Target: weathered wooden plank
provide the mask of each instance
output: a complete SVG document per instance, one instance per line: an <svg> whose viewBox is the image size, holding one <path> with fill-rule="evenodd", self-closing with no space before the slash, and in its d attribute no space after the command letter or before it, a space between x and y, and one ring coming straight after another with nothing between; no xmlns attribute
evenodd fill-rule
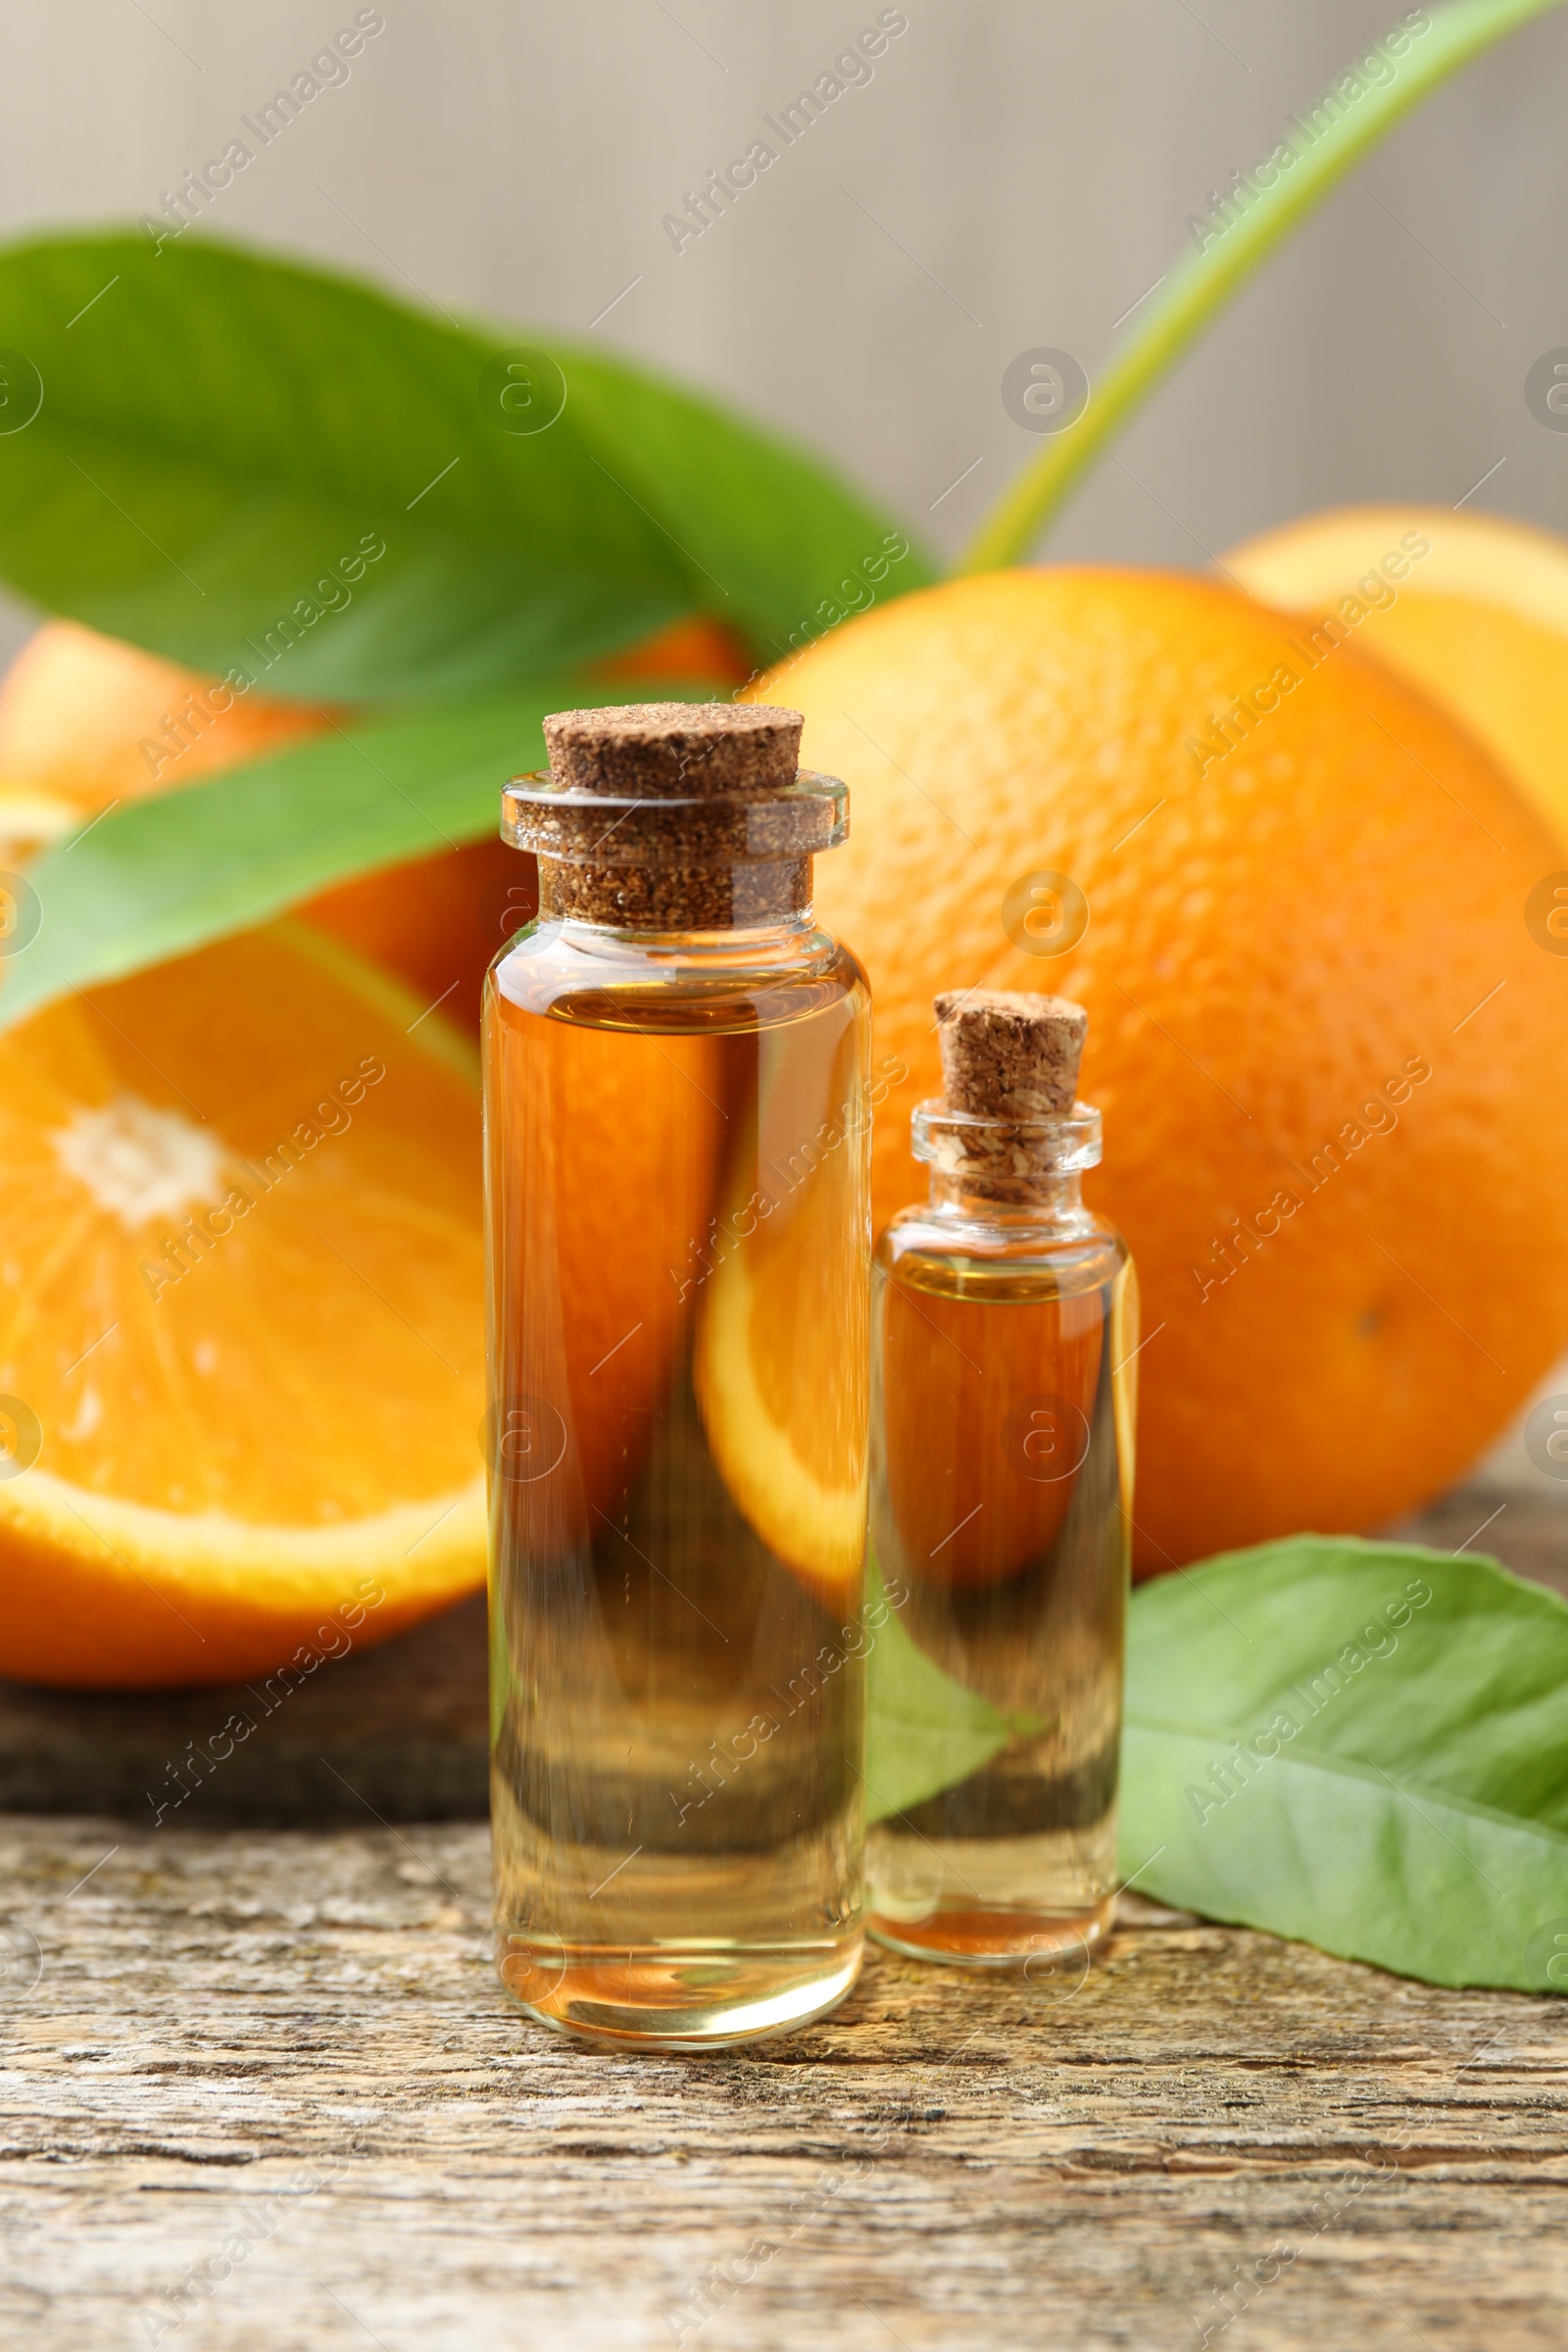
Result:
<svg viewBox="0 0 1568 2352"><path fill-rule="evenodd" d="M1568 1598L1568 1509L1562 1500L1544 1500L1539 1491L1521 1489L1460 1488L1433 1502L1427 1509L1388 1531L1399 1540L1420 1543L1444 1551L1470 1550L1496 1558L1515 1572L1548 1585Z"/></svg>
<svg viewBox="0 0 1568 2352"><path fill-rule="evenodd" d="M308 1677L172 1693L74 1693L0 1683L0 1811L113 1813L136 1824L215 1822L275 1826L484 1817L488 1803L485 1605L481 1594L378 1647L321 1660Z"/></svg>
<svg viewBox="0 0 1568 2352"><path fill-rule="evenodd" d="M0 1825L0 1870L16 1961L0 1995L4 2063L0 2208L5 2339L24 2346L120 2345L338 2347L377 2340L388 2352L690 2344L709 2352L1064 2346L1154 2348L1222 2341L1230 2352L1335 2346L1556 2352L1568 2330L1568 2004L1535 1997L1443 1992L1128 1900L1106 1957L1078 1988L956 1977L878 1955L838 2016L802 2035L712 2060L610 2056L545 2035L512 2010L489 1974L485 1833L468 1824L324 1834L133 1829L114 1821L10 1820ZM176 2327L170 2291L208 2261L230 2270Z"/></svg>

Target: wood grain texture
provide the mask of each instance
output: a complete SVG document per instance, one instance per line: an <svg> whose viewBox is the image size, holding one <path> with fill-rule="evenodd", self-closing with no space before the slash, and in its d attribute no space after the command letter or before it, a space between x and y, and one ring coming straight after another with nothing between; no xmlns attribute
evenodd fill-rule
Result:
<svg viewBox="0 0 1568 2352"><path fill-rule="evenodd" d="M0 1993L4 2053L0 2335L19 2347L383 2347L385 2352L608 2352L684 2342L706 2352L1079 2347L1227 2346L1556 2352L1568 2334L1568 2005L1549 1998L1440 1991L1125 1899L1116 1936L1081 1988L956 1977L877 1954L838 2016L801 2035L708 2061L606 2055L547 2035L512 2009L489 1971L486 1833L475 1825L275 1835L14 1817L0 1823L12 1971ZM210 2261L229 2273L178 2315L168 2293Z"/></svg>

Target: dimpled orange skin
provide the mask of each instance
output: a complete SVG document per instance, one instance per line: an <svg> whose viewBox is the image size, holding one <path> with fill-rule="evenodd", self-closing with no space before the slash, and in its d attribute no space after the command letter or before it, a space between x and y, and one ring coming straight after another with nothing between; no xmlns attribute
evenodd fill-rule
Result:
<svg viewBox="0 0 1568 2352"><path fill-rule="evenodd" d="M1561 864L1561 850L1479 747L1413 689L1345 646L1308 674L1288 618L1196 578L1064 568L981 575L919 593L850 622L751 690L805 712L804 760L851 784L852 839L817 867L818 914L865 959L873 983L878 1069L908 1065L878 1115L873 1165L876 1224L925 1190L908 1151L908 1111L942 1084L931 1002L939 988L1045 989L1083 1001L1091 1019L1081 1093L1104 1112L1105 1161L1085 1192L1129 1236L1145 1297L1135 1559L1146 1573L1292 1531L1372 1529L1452 1481L1524 1401L1568 1336L1568 1091L1562 1082L1568 962L1536 946L1524 923L1530 886ZM1069 874L1088 898L1090 927L1069 954L1022 954L1002 926L1008 886L1042 869ZM1226 757L1202 759L1211 719L1287 663L1303 676ZM1231 1274L1215 1244L1262 1211L1269 1238L1231 1245ZM1333 1140L1342 1163L1310 1189L1309 1157ZM1289 1217L1266 1212L1286 1187L1300 1200Z"/></svg>

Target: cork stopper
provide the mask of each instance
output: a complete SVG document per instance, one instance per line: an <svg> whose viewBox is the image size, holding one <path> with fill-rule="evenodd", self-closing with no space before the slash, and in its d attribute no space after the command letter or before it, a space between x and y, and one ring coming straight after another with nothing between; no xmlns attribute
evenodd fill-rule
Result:
<svg viewBox="0 0 1568 2352"><path fill-rule="evenodd" d="M803 714L783 708L752 705L656 703L555 713L543 720L552 774L564 784L591 794L639 798L742 795L788 787L797 775Z"/></svg>
<svg viewBox="0 0 1568 2352"><path fill-rule="evenodd" d="M935 999L945 1088L944 1112L988 1125L947 1130L936 1137L935 1161L979 1196L1003 1201L1026 1200L1041 1181L1059 1170L1063 1161L1054 1140L1040 1132L1044 1123L1070 1118L1074 1111L1079 1065L1089 1023L1084 1007L1066 999L1029 993L975 990L944 993Z"/></svg>
<svg viewBox="0 0 1568 2352"><path fill-rule="evenodd" d="M948 1107L978 1117L1031 1121L1070 1112L1075 1100L1078 1071L1089 1020L1085 1008L1065 999L1029 993L975 990L963 993L946 992L934 999Z"/></svg>
<svg viewBox="0 0 1568 2352"><path fill-rule="evenodd" d="M658 703L557 712L543 720L551 766L546 775L514 779L503 795L503 836L540 857L541 911L628 928L703 930L763 926L809 913L812 855L845 837L847 795L832 779L804 776L797 770L804 717L794 710L759 705Z"/></svg>

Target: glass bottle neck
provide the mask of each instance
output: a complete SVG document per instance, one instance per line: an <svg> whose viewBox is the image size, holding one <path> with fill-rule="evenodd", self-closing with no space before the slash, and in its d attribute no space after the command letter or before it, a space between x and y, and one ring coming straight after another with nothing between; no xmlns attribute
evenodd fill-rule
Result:
<svg viewBox="0 0 1568 2352"><path fill-rule="evenodd" d="M1094 1219L1082 1200L1081 1175L1075 1171L1005 1183L988 1178L980 1191L969 1172L951 1172L934 1165L929 1168L928 1208L935 1218L1006 1227L1058 1226L1071 1229Z"/></svg>
<svg viewBox="0 0 1568 2352"><path fill-rule="evenodd" d="M1081 1177L1101 1159L1100 1111L1080 1102L1066 1112L1030 1120L991 1118L951 1109L944 1098L917 1104L910 1123L914 1155L929 1167L929 1206L936 1219L1073 1232L1093 1228L1097 1220L1081 1200Z"/></svg>
<svg viewBox="0 0 1568 2352"><path fill-rule="evenodd" d="M742 859L729 863L683 868L599 866L541 855L538 860L540 915L544 920L653 939L710 940L715 944L783 945L813 929L812 859Z"/></svg>

